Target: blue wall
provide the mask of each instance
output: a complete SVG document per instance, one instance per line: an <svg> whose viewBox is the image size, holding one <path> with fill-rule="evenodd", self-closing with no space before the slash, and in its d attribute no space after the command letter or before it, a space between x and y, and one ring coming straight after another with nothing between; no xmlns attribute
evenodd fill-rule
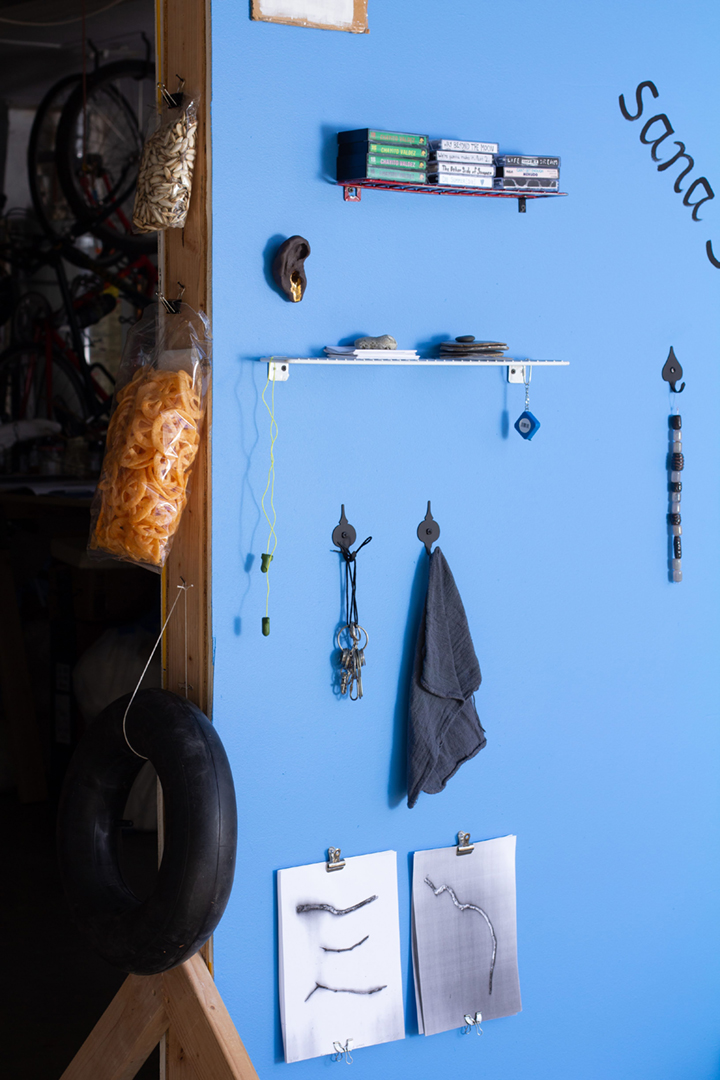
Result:
<svg viewBox="0 0 720 1080"><path fill-rule="evenodd" d="M720 733L717 704L719 473L717 293L720 275L705 256L708 238L720 252L720 152L710 108L720 89L716 55L720 10L712 0L533 4L369 0L371 34L363 36L252 23L245 2L213 4L214 411L213 616L216 645L214 718L234 765L242 829L234 894L215 940L218 984L261 1077L322 1075L329 1059L284 1066L277 1008L274 870L321 859L330 843L353 855L392 847L398 851L408 1034L404 1041L357 1052L354 1072L369 1077L487 1076L497 1080L708 1080L720 1075L718 872ZM524 1012L486 1025L484 1037L417 1036L409 948L409 851L451 843L459 827L479 838L517 833L520 970ZM429 499L442 528L441 543L464 598L484 678L476 700L489 743L437 796L424 796L411 812L402 800L404 708L414 622L426 568L415 530ZM564 199L530 203L521 217L514 202L368 192L356 206L327 182L335 131L369 125L500 142L505 151L561 154ZM268 529L258 510L269 464L269 421L260 398L267 371L252 359L272 352L304 356L361 333L386 333L411 348L463 333L508 341L512 355L570 359L570 368L533 373L531 407L543 424L531 445L508 428L522 410L522 387L507 387L501 371L297 368L276 388L278 549L272 568L272 635L261 637L265 579L258 568ZM370 635L363 702L337 700L331 689L333 637L340 613L339 566L329 540L343 501L360 539L373 534L358 569L360 616ZM685 369L684 583L667 582L665 459L669 394L659 374L671 344ZM638 137L647 117L665 112L698 166L684 184L703 174L719 193L694 220L672 185L679 168L659 172ZM267 253L294 232L311 241L306 298L291 306L267 282ZM660 95L635 123L621 117L619 93L633 110L637 83L652 79Z"/></svg>

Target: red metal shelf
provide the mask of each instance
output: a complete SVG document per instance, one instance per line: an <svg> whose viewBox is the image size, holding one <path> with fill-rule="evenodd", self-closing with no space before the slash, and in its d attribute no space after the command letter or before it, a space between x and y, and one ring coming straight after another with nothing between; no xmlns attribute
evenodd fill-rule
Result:
<svg viewBox="0 0 720 1080"><path fill-rule="evenodd" d="M391 190L409 193L422 193L449 196L462 196L507 199L515 199L519 201L519 212L524 212L526 200L565 197L568 193L560 192L526 191L528 192L481 189L473 187L447 186L428 184L412 184L399 181L390 181L370 179L364 179L351 183L344 181L338 182L338 186L343 186L344 201L360 201L362 188L370 189Z"/></svg>

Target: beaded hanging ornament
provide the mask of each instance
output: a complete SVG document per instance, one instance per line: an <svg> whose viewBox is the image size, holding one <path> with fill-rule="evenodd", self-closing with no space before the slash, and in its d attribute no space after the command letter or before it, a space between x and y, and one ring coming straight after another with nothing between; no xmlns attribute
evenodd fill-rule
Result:
<svg viewBox="0 0 720 1080"><path fill-rule="evenodd" d="M670 505L667 519L672 539L669 570L672 582L682 582L682 533L680 508L682 487L681 477L684 466L684 456L682 452L682 419L672 405L669 419L670 449L668 459L669 481L669 495ZM662 371L662 379L669 383L670 396L681 393L685 388L685 381L679 388L677 384L682 378L683 370L671 346Z"/></svg>
<svg viewBox="0 0 720 1080"><path fill-rule="evenodd" d="M673 582L682 582L682 543L681 538L682 532L680 506L682 487L681 477L684 466L684 456L682 452L682 419L680 414L670 414L669 419L671 446L669 457L669 494L670 504L668 518L672 539L672 555L670 559L670 570Z"/></svg>

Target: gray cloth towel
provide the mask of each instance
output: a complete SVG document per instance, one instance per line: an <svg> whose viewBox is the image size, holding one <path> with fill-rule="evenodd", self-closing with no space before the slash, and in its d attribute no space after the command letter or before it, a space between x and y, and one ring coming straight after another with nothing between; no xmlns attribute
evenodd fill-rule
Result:
<svg viewBox="0 0 720 1080"><path fill-rule="evenodd" d="M410 696L408 746L408 807L414 807L421 789L430 794L441 792L462 763L476 755L486 744L485 734L478 717L472 695L481 683L481 673L471 638L464 608L452 574L440 548L436 547L431 554L427 598L418 637Z"/></svg>

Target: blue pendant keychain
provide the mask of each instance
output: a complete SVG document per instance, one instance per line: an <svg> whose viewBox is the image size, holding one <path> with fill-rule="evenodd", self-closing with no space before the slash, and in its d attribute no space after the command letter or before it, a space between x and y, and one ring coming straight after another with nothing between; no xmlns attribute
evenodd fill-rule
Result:
<svg viewBox="0 0 720 1080"><path fill-rule="evenodd" d="M531 375L531 366L526 365L524 369L525 403L525 408L523 412L515 422L514 427L523 438L529 441L532 439L541 426L539 421L529 410L529 386Z"/></svg>

